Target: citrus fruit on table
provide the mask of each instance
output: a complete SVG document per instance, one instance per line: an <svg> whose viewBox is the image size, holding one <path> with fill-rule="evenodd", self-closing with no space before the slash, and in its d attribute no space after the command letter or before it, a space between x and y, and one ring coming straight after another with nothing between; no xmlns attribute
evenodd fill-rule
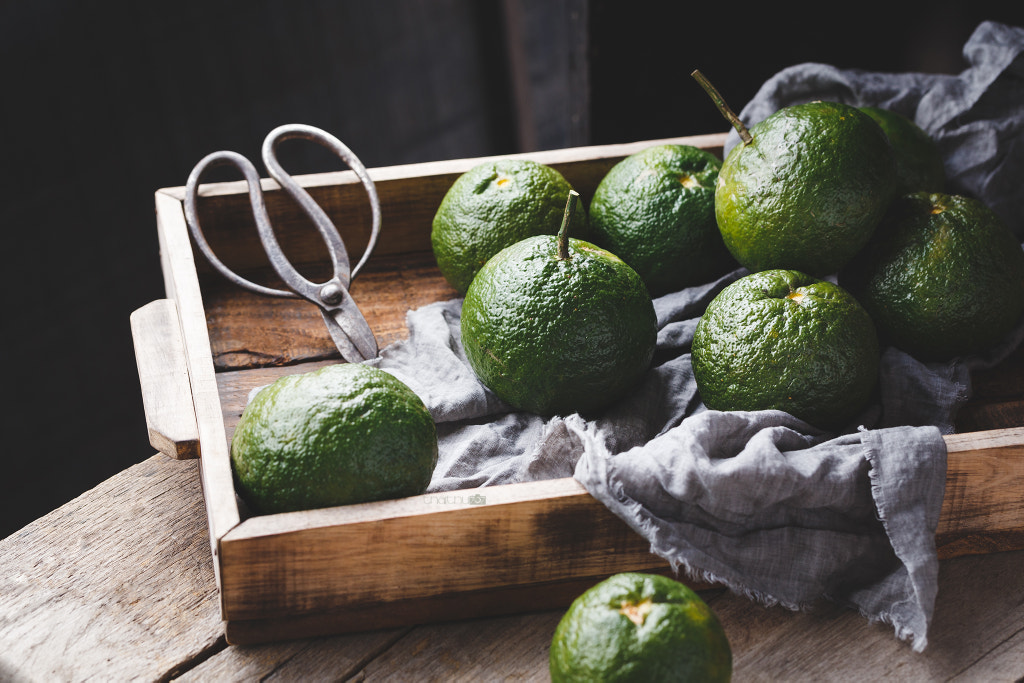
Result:
<svg viewBox="0 0 1024 683"><path fill-rule="evenodd" d="M549 671L553 682L636 681L646 683L665 681L700 681L710 683L731 680L732 654L728 639L716 615L699 596L686 586L666 576L636 573L621 573L613 576L588 590L573 602L556 628L549 651Z"/></svg>
<svg viewBox="0 0 1024 683"><path fill-rule="evenodd" d="M885 133L890 142L896 164L897 178L897 193L902 194L920 191L943 192L945 184L945 171L942 157L934 140L922 129L909 119L896 112L876 107L860 107L859 109L875 120Z"/></svg>
<svg viewBox="0 0 1024 683"><path fill-rule="evenodd" d="M342 505L410 496L425 491L437 461L438 449L435 423L422 401L407 385L385 371L361 364L337 364L306 373L282 377L257 392L243 412L231 441L231 460L239 494L255 511L265 514Z"/></svg>
<svg viewBox="0 0 1024 683"><path fill-rule="evenodd" d="M749 129L750 144L738 143L728 154L719 173L715 199L716 217L726 246L741 265L751 270L790 269L821 277L837 272L869 240L897 189L895 164L889 143L880 127L866 114L853 107L839 103L813 102L783 108Z"/></svg>
<svg viewBox="0 0 1024 683"><path fill-rule="evenodd" d="M556 234L560 227L567 196L572 187L558 171L546 165L527 159L500 159L479 164L457 178L444 197L433 219L431 238L433 251L442 275L460 293L465 293L474 276L487 260L503 248L527 237L542 234ZM577 237L585 237L586 213L582 208L574 212L570 234Z"/></svg>
<svg viewBox="0 0 1024 683"><path fill-rule="evenodd" d="M721 162L709 152L687 145L666 144L653 146L627 157L611 168L595 191L589 210L590 239L596 244L614 253L635 269L644 280L653 297L712 280L738 266L724 245L715 218L715 187Z"/></svg>
<svg viewBox="0 0 1024 683"><path fill-rule="evenodd" d="M916 193L897 198L872 241L840 274L840 282L859 299L877 324L881 339L924 361L948 360L953 357L983 351L1005 338L1024 314L1024 250L998 216L978 200L958 195Z"/></svg>
<svg viewBox="0 0 1024 683"><path fill-rule="evenodd" d="M644 283L636 272L616 256L585 241L569 238L562 232L557 236L532 236L500 251L480 270L467 291L462 307L461 324L462 344L470 365L482 383L514 408L543 415L597 412L622 396L640 380L651 364L657 335L654 307Z"/></svg>
<svg viewBox="0 0 1024 683"><path fill-rule="evenodd" d="M751 411L770 409L783 410L821 429L837 429L856 416L870 398L877 379L880 354L876 331L870 316L850 293L833 283L795 271L771 270L750 274L729 285L712 300L697 325L692 346L693 371L702 400L710 409Z"/></svg>

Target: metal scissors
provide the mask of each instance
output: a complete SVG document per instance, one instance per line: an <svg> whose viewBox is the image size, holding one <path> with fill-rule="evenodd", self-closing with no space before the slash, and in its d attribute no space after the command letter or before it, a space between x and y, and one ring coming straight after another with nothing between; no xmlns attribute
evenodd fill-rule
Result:
<svg viewBox="0 0 1024 683"><path fill-rule="evenodd" d="M214 152L203 158L192 171L187 181L184 206L189 231L199 248L212 265L229 280L247 289L268 296L305 299L318 306L331 337L344 359L349 362L358 362L376 357L379 349L371 329L348 291L349 286L374 249L380 231L381 211L375 185L359 159L337 138L318 128L301 124L290 124L276 128L269 133L262 146L262 159L271 177L294 199L313 222L326 244L333 267L333 277L324 283L314 283L302 276L285 257L274 234L266 207L257 170L246 157L231 151ZM208 167L230 163L241 171L247 183L250 202L261 242L274 269L291 291L270 288L251 282L229 269L214 255L200 228L197 207L199 180ZM347 251L334 224L306 190L284 171L277 159L276 148L281 141L294 138L316 142L328 148L343 160L361 181L369 197L372 211L372 226L368 244L359 262L351 270Z"/></svg>

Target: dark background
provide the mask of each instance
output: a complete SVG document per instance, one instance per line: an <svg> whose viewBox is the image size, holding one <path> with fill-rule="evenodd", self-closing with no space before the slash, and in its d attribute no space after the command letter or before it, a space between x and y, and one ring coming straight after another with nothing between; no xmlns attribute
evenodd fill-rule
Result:
<svg viewBox="0 0 1024 683"><path fill-rule="evenodd" d="M215 0L157 3L38 0L0 3L0 45L3 82L0 152L4 277L3 336L4 438L0 458L0 538L154 452L148 442L129 325L131 311L164 296L153 207L154 190L184 184L191 167L208 152L229 148L256 160L264 135L280 123L316 124L343 139L368 167L724 131L726 123L689 74L695 67L704 71L738 112L763 82L785 66L811 61L874 71L956 73L965 68L960 49L979 22L988 19L1024 27L1022 3L937 1L912 11L892 2L782 8L776 3L737 11L722 3L612 2L608 0L418 0L272 2L268 0ZM337 170L341 165L320 152L299 150L284 162L291 173Z"/></svg>

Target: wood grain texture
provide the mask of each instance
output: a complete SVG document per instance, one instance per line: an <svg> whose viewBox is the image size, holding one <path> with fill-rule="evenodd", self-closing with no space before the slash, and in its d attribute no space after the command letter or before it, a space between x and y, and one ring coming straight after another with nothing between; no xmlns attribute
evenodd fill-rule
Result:
<svg viewBox="0 0 1024 683"><path fill-rule="evenodd" d="M947 556L1015 549L1024 547L1024 478L1024 427L947 435L947 483L936 540L941 556Z"/></svg>
<svg viewBox="0 0 1024 683"><path fill-rule="evenodd" d="M807 613L794 613L780 607L759 608L742 597L726 593L708 601L723 623L733 649L736 681L949 681L1017 681L1024 673L1024 611L1018 608L1024 601L1024 551L1004 554L957 558L940 563L939 587L933 621L929 629L927 650L919 654L894 637L893 630L888 624L871 624L855 611L830 603L823 603Z"/></svg>
<svg viewBox="0 0 1024 683"><path fill-rule="evenodd" d="M264 297L237 287L225 287L214 274L202 279L206 312L214 364L218 372L233 369L290 365L302 362L330 359L340 360L340 355L328 333L318 309L312 304L301 300ZM415 252L409 254L375 257L353 282L350 291L374 334L380 349L407 336L406 313L427 304L456 297L457 293L444 279L431 252ZM326 281L328 274L307 268L306 275L315 281ZM257 279L272 286L279 286L271 275L263 270Z"/></svg>
<svg viewBox="0 0 1024 683"><path fill-rule="evenodd" d="M189 667L195 659L223 646L222 626L197 460L177 461L158 454L126 470L29 525L0 542L0 680L157 680L176 670Z"/></svg>
<svg viewBox="0 0 1024 683"><path fill-rule="evenodd" d="M0 549L0 680L256 680L283 681L332 680L547 680L547 649L563 608L546 608L532 613L252 646L224 645L197 461L176 461L157 454L5 539ZM700 592L724 624L733 649L736 681L926 681L937 680L1018 681L1024 672L1024 550L943 560L940 564L939 591L927 649L920 655L896 639L890 626L870 623L856 612L827 602L806 613L764 607L717 588Z"/></svg>
<svg viewBox="0 0 1024 683"><path fill-rule="evenodd" d="M413 630L380 656L369 662L362 672L365 681L417 680L422 681L468 681L505 680L546 682L550 680L547 661L551 638L561 616L561 610L486 620L473 620Z"/></svg>
<svg viewBox="0 0 1024 683"><path fill-rule="evenodd" d="M161 298L131 313L130 321L150 442L158 451L176 459L198 458L199 454L199 441L183 344L178 323L177 308L173 300Z"/></svg>
<svg viewBox="0 0 1024 683"><path fill-rule="evenodd" d="M270 683L289 681L336 681L347 680L354 676L408 632L406 628L264 645L259 647L245 646L233 646L214 655L173 680L182 682L235 681L258 681Z"/></svg>
<svg viewBox="0 0 1024 683"><path fill-rule="evenodd" d="M524 586L502 587L486 590L454 593L390 602L381 602L277 619L236 620L225 622L225 632L228 644L258 644L279 640L285 631L289 638L311 637L323 634L349 633L400 626L433 624L548 610L554 607L566 608L578 595L608 575ZM672 575L669 565L652 557L652 567L640 568L647 572ZM708 584L686 581L694 589L711 588Z"/></svg>
<svg viewBox="0 0 1024 683"><path fill-rule="evenodd" d="M939 592L927 649L919 654L895 637L890 625L870 623L854 610L824 602L805 612L793 612L781 607L765 607L723 590L701 590L701 595L722 621L733 650L735 681L849 682L958 680L1012 682L1024 675L1024 611L1014 608L1024 603L1024 552L948 559L940 564ZM353 679L371 681L385 680L462 681L497 680L547 681L549 641L564 611L560 608L513 616L420 626L400 632L400 637L366 663ZM298 672L329 671L335 661L351 662L344 637L302 642L277 659L279 680L299 680ZM232 679L233 672L250 670L254 662L269 671L268 653L282 652L284 645L260 647L230 647L195 670L219 679Z"/></svg>
<svg viewBox="0 0 1024 683"><path fill-rule="evenodd" d="M538 586L553 582L606 576L617 571L662 568L668 563L650 553L649 544L570 478L540 482L491 487L479 491L486 501L475 505L469 492L417 496L404 499L247 519L221 539L222 595L225 620L277 619L343 609L516 587ZM410 609L408 619L416 619L419 613ZM409 580L410 567L415 567L415 580Z"/></svg>
<svg viewBox="0 0 1024 683"><path fill-rule="evenodd" d="M155 200L163 266L169 295L176 303L201 448L200 469L206 507L215 572L219 577L218 539L239 522L240 516L234 499L232 474L227 451L223 424L205 314L182 203L158 192Z"/></svg>

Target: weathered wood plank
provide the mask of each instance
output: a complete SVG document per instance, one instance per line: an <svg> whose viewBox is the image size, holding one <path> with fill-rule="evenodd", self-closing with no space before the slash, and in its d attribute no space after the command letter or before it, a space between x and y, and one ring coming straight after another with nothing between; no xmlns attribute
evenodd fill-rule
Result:
<svg viewBox="0 0 1024 683"><path fill-rule="evenodd" d="M479 163L496 158L527 158L552 166L566 177L587 204L605 173L621 158L655 144L673 143L694 145L720 155L726 133L621 144L584 147L371 168L367 171L375 183L382 210L382 232L373 257L431 250L430 225L443 197L457 177ZM270 265L258 240L244 181L205 184L199 187L198 210L205 237L218 257L236 272L247 273ZM335 223L354 264L363 252L368 241L371 222L370 206L361 183L352 171L295 176ZM321 238L294 201L284 194L274 180L264 179L260 183L264 191L267 209L284 252L299 266L327 262L328 258ZM179 203L184 200L184 187L162 189L159 194ZM201 255L195 262L200 272L214 272Z"/></svg>
<svg viewBox="0 0 1024 683"><path fill-rule="evenodd" d="M197 458L199 454L199 440L176 306L172 299L160 299L132 312L130 320L146 418L150 444L160 452L177 459Z"/></svg>
<svg viewBox="0 0 1024 683"><path fill-rule="evenodd" d="M308 680L355 675L371 680L394 678L474 680L520 677L526 680L546 680L547 645L563 609L501 618L472 620L260 646L224 646L196 461L175 461L159 455L142 462L0 542L0 678L40 680L160 680L182 673L185 680ZM807 614L763 608L741 597L719 591L703 593L726 627L736 657L736 680L1018 680L1024 673L1024 571L1024 551L944 560L940 566L940 590L928 649L920 655L895 639L888 625L872 625L854 611L826 604Z"/></svg>
<svg viewBox="0 0 1024 683"><path fill-rule="evenodd" d="M331 358L340 360L340 355L328 333L318 309L310 303L300 300L260 296L219 279L220 275L212 274L203 278L204 300L214 365L218 371L284 365ZM406 312L434 302L458 296L439 272L432 252L417 252L403 255L374 257L353 282L350 291L374 334L380 348L407 336ZM325 281L330 275L307 268L303 273L315 281ZM253 280L280 287L269 273L262 272Z"/></svg>
<svg viewBox="0 0 1024 683"><path fill-rule="evenodd" d="M1024 601L1024 551L983 556L963 557L940 562L939 592L926 650L919 654L895 638L892 628L885 624L871 624L855 611L827 602L806 613L794 613L780 607L762 608L741 597L727 593L708 601L723 623L734 651L735 680L752 681L927 681L952 680L1017 681L1024 673L1024 611L1018 608Z"/></svg>
<svg viewBox="0 0 1024 683"><path fill-rule="evenodd" d="M589 587L608 576L611 572L605 575L517 587L502 587L478 592L462 592L403 601L381 602L299 616L271 620L231 621L225 623L226 640L232 644L266 643L280 638L283 632L292 638L310 637L323 634L342 633L402 626L430 624L542 611L557 607L564 608ZM672 574L668 564L651 555L651 562L635 569L653 573ZM713 588L709 584L688 582L695 590Z"/></svg>
<svg viewBox="0 0 1024 683"><path fill-rule="evenodd" d="M1024 541L1024 501L1019 493L1024 487L1024 426L1008 429L945 436L948 451L946 487L939 524L936 532L938 549L941 557L1021 548Z"/></svg>
<svg viewBox="0 0 1024 683"><path fill-rule="evenodd" d="M187 226L182 205L168 196L158 192L155 196L163 267L169 295L176 302L198 431L201 447L200 470L206 504L211 550L216 559L218 539L239 522L239 513L232 494L216 495L217 491L232 492L233 483L230 465L225 448L224 424L220 418L220 404L210 346L209 335ZM220 564L214 561L215 572L219 574Z"/></svg>
<svg viewBox="0 0 1024 683"><path fill-rule="evenodd" d="M249 646L232 646L216 654L174 680L179 682L238 681L258 681L271 683L281 681L334 681L345 680L355 675L376 657L390 647L411 629L405 628L266 645L257 647Z"/></svg>
<svg viewBox="0 0 1024 683"><path fill-rule="evenodd" d="M157 680L223 645L223 632L197 460L179 461L158 454L122 472L0 542L0 680Z"/></svg>
<svg viewBox="0 0 1024 683"><path fill-rule="evenodd" d="M423 681L482 681L486 680L549 681L547 660L551 637L563 612L559 610L485 620L472 620L430 627L416 628L383 654L367 664L362 672L366 681L391 681L404 679Z"/></svg>
<svg viewBox="0 0 1024 683"><path fill-rule="evenodd" d="M493 487L481 491L486 504L476 504L468 494L424 496L280 515L249 517L221 540L223 614L228 621L270 619L268 626L285 617L301 617L332 610L449 596L604 576L615 571L660 568L667 563L649 552L649 544L570 478ZM409 567L416 567L416 581L408 580ZM410 620L421 613L409 610Z"/></svg>
<svg viewBox="0 0 1024 683"><path fill-rule="evenodd" d="M1014 399L994 401L980 399L969 403L960 410L955 421L958 432L974 432L1015 427L1021 425L1021 417L1024 413L1024 399ZM1017 379L1022 383L1017 386L1024 387L1024 375L1018 374Z"/></svg>

